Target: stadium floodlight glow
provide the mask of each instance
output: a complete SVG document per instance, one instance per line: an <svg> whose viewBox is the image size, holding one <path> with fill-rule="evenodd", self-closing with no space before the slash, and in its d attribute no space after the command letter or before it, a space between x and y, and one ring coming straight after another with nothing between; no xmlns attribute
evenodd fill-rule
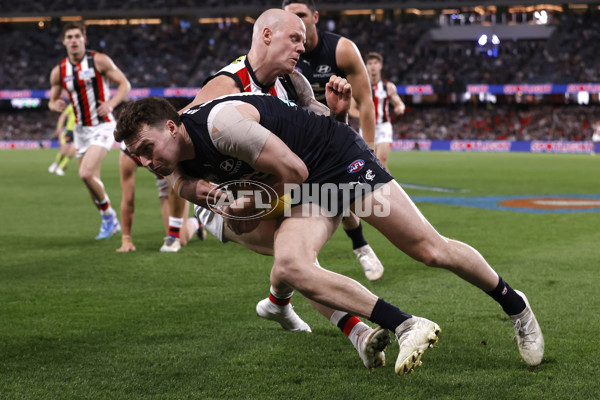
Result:
<svg viewBox="0 0 600 400"><path fill-rule="evenodd" d="M536 24L547 24L549 19L548 13L544 10L540 11L536 11L534 12L534 16Z"/></svg>
<svg viewBox="0 0 600 400"><path fill-rule="evenodd" d="M498 36L495 34L493 34L492 39L492 44L497 45L501 44L500 43L500 40Z"/></svg>
<svg viewBox="0 0 600 400"><path fill-rule="evenodd" d="M478 44L481 46L484 46L487 42L488 38L486 34L482 34L479 38L478 40Z"/></svg>

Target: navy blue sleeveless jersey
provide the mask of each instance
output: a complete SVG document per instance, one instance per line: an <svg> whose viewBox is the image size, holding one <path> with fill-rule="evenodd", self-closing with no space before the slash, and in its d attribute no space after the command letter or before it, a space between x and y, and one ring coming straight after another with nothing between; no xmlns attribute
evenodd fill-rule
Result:
<svg viewBox="0 0 600 400"><path fill-rule="evenodd" d="M296 67L296 69L304 75L311 84L317 100L326 105L325 94L325 86L332 74L345 78L345 74L338 68L336 57L336 49L341 36L330 32L325 32L318 30L318 45L310 52L301 54L300 59Z"/></svg>
<svg viewBox="0 0 600 400"><path fill-rule="evenodd" d="M310 175L305 183L323 184L328 183L337 184L341 183L366 184L372 187L379 183L385 183L393 179L382 166L360 136L352 128L329 117L320 116L296 106L292 103L270 95L252 94L237 94L222 97L186 110L180 117L194 145L195 158L179 163L185 174L217 183L223 183L236 180L259 180L268 177L238 158L220 153L215 147L208 132L207 123L210 112L216 105L226 101L239 101L251 104L257 109L260 115L260 124L281 139L306 165Z"/></svg>

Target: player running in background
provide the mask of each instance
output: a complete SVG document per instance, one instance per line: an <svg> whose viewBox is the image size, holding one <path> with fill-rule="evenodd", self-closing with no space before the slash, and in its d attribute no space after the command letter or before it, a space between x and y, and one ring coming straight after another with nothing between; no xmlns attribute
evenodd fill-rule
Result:
<svg viewBox="0 0 600 400"><path fill-rule="evenodd" d="M371 85L372 96L375 104L375 117L376 121L375 134L375 154L385 168L387 169L388 159L390 151L390 147L393 141L393 131L389 113L390 104L396 115L400 115L404 114L405 106L398 94L395 84L389 81L382 79L381 73L383 66L383 56L375 52L369 52L365 58L366 66L368 72ZM354 101L349 113L352 118L360 118L359 111Z"/></svg>
<svg viewBox="0 0 600 400"><path fill-rule="evenodd" d="M63 176L65 175L65 170L70 160L75 154L76 150L73 144L73 132L75 125L75 116L72 104L69 104L64 110L59 117L53 137L58 137L60 148L55 160L48 168L48 173L56 173L56 175Z"/></svg>
<svg viewBox="0 0 600 400"><path fill-rule="evenodd" d="M306 77L311 84L315 94L316 99L324 103L325 99L325 86L333 74L345 78L352 85L352 96L358 107L360 115L360 123L364 138L368 145L373 149L374 143L375 121L375 112L367 72L361 56L355 44L347 38L328 32L318 30L316 26L319 20L319 15L313 0L283 0L282 8L297 15L304 22L306 29L306 38L305 51L301 56L296 68ZM363 234L361 221L356 215L352 214L342 219L342 225L346 233L352 241L353 251L363 267L367 279L374 281L380 279L385 269L377 256L366 240Z"/></svg>
<svg viewBox="0 0 600 400"><path fill-rule="evenodd" d="M86 51L86 30L83 22L68 22L63 28L62 42L67 52L67 57L52 69L50 76L51 85L49 107L51 111L63 112L67 105L60 95L64 89L68 94L76 114L76 124L74 130L74 137L79 165L79 174L91 196L92 200L101 213L102 219L101 227L96 239L105 239L122 230L115 211L111 206L108 195L100 178L101 164L114 142L113 134L116 124L112 110L127 97L131 86L124 74L107 55L92 51ZM109 81L117 86L116 95L110 98Z"/></svg>

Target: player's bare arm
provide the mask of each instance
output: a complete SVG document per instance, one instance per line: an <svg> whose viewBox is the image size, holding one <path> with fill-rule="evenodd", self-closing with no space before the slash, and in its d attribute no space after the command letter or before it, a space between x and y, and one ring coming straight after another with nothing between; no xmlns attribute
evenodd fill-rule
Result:
<svg viewBox="0 0 600 400"><path fill-rule="evenodd" d="M117 90L115 94L109 101L99 104L98 111L99 116L105 116L112 112L116 106L117 106L126 99L131 88L131 84L130 83L124 74L114 63L110 57L102 53L94 53L94 62L98 71L117 87Z"/></svg>
<svg viewBox="0 0 600 400"><path fill-rule="evenodd" d="M208 82L198 93L192 102L178 112L181 113L192 107L225 95L240 93L242 92L242 90L233 79L225 75L219 75Z"/></svg>
<svg viewBox="0 0 600 400"><path fill-rule="evenodd" d="M50 76L51 87L50 92L50 98L48 106L50 110L58 112L63 112L66 107L65 101L61 98L62 88L60 77L60 69L58 65L52 69Z"/></svg>
<svg viewBox="0 0 600 400"><path fill-rule="evenodd" d="M52 138L57 138L59 137L61 132L65 129L65 124L68 116L67 112L63 111L59 117L56 128L51 137Z"/></svg>
<svg viewBox="0 0 600 400"><path fill-rule="evenodd" d="M279 197L285 194L285 184L301 184L308 178L308 169L302 160L294 153L275 135L259 124L260 116L257 109L249 104L233 102L224 106L210 115L208 126L215 146L221 153L241 159L250 165L257 171L267 175L268 183ZM251 221L226 218L228 226L237 234L249 232L258 226L259 220ZM255 201L242 198L236 206L227 210L227 215L237 215L242 216L248 213L255 213ZM238 134L239 132L245 132L242 139Z"/></svg>
<svg viewBox="0 0 600 400"><path fill-rule="evenodd" d="M310 84L304 75L296 71L289 75L298 96L297 105L318 115L331 116L331 110L326 106L319 102L315 99L313 90Z"/></svg>
<svg viewBox="0 0 600 400"><path fill-rule="evenodd" d="M342 122L347 123L348 114L352 100L352 88L349 82L344 78L333 75L330 79L325 88L325 94L327 103L336 119Z"/></svg>
<svg viewBox="0 0 600 400"><path fill-rule="evenodd" d="M314 92L309 82L304 75L295 70L289 75L291 81L298 96L297 103L299 106L314 112L320 115L328 115L329 109L321 104L322 107L317 107L313 105L315 102Z"/></svg>
<svg viewBox="0 0 600 400"><path fill-rule="evenodd" d="M405 104L399 96L397 92L397 89L394 83L387 81L387 91L390 102L396 115L400 115L404 114L405 110Z"/></svg>
<svg viewBox="0 0 600 400"><path fill-rule="evenodd" d="M352 98L351 105L348 113L349 117L356 119L360 119L360 111L356 102L354 99L355 98Z"/></svg>
<svg viewBox="0 0 600 400"><path fill-rule="evenodd" d="M205 180L190 177L184 174L178 166L173 172L173 173L165 177L168 183L180 197L200 206L206 208L210 208L207 204L215 204L220 198L227 197L225 193L217 189L217 185ZM219 211L212 208L213 211Z"/></svg>
<svg viewBox="0 0 600 400"><path fill-rule="evenodd" d="M351 86L346 79L333 75L326 86L326 95L328 107L319 102L315 99L313 90L309 82L304 75L295 70L290 76L298 97L297 104L302 107L319 115L329 116L333 113L334 118L342 122L347 122L347 114L350 103L348 99L351 98Z"/></svg>
<svg viewBox="0 0 600 400"><path fill-rule="evenodd" d="M258 171L275 177L279 182L274 183L274 188L279 196L284 194L283 183L299 184L305 181L308 176L308 170L303 161L294 153L275 135L259 124L260 116L257 109L252 105L241 102L237 104L227 104L217 111L209 123L209 127L216 147L221 153L241 159ZM245 133L242 141L237 133L241 131Z"/></svg>
<svg viewBox="0 0 600 400"><path fill-rule="evenodd" d="M371 148L374 144L375 122L375 111L371 93L370 83L367 71L359 52L355 44L346 38L341 38L336 49L336 57L339 68L346 74L346 78L351 85L352 89L352 96L356 102L360 113L360 123L364 139Z"/></svg>

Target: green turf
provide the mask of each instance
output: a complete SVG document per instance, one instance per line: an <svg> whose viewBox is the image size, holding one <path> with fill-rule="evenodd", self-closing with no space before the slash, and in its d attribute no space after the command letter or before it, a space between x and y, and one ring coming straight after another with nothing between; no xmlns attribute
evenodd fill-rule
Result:
<svg viewBox="0 0 600 400"><path fill-rule="evenodd" d="M435 320L443 329L438 346L424 354L423 365L410 377L397 377L392 370L398 348L395 343L388 347L388 366L369 374L343 334L313 310L299 293L293 298L297 312L312 326L313 334L285 332L276 324L255 317L255 303L267 295L270 259L233 244L221 245L212 236L205 242L194 241L177 254L159 254L163 233L154 178L147 171L138 170L137 204L133 236L138 251L127 254L115 253L121 239L94 241L101 220L72 165L65 177L50 176L45 170L54 158L54 150L35 151L5 151L0 153L0 228L0 399L525 399L593 399L600 393L598 353L595 340L600 330L598 284L600 215L596 213L558 214L527 214L421 203L419 208L442 234L473 244L511 285L527 293L545 333L546 350L543 364L529 369L521 359L512 338L512 327L499 307L483 293L449 273L424 267L391 247L378 232L366 226L366 235L387 268L383 279L373 284L365 279L343 232L338 231L320 255L321 265L357 279L374 292L410 312ZM399 181L427 185L469 189L468 196L528 194L599 193L600 158L585 155L412 153L393 153L390 169ZM111 152L104 164L103 179L115 206L120 200L116 151ZM421 190L407 190L412 196L441 195Z"/></svg>

